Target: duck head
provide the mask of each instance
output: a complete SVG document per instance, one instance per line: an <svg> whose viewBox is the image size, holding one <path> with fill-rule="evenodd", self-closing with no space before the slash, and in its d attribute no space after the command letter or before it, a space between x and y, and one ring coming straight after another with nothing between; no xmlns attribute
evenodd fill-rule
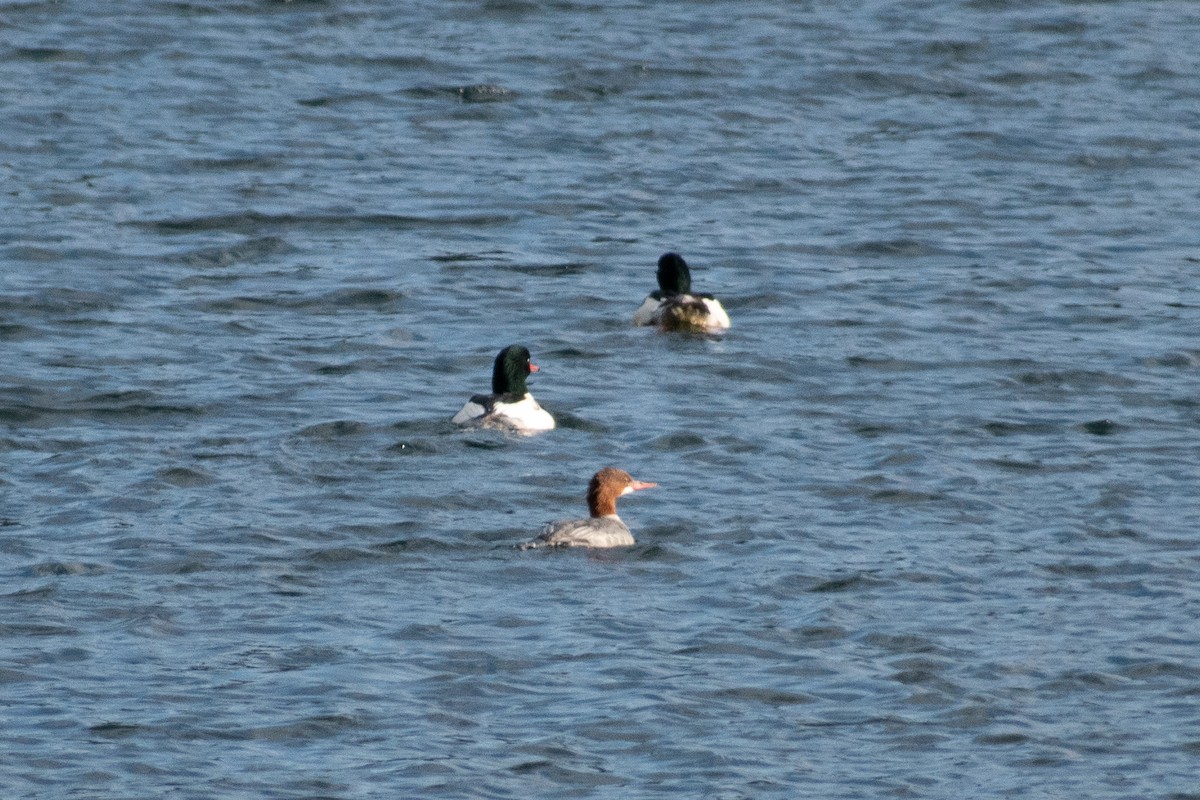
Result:
<svg viewBox="0 0 1200 800"><path fill-rule="evenodd" d="M526 380L527 376L540 370L532 361L528 349L520 345L512 345L500 351L495 360L492 381L493 392L500 395L511 394L521 396L527 394Z"/></svg>
<svg viewBox="0 0 1200 800"><path fill-rule="evenodd" d="M588 506L592 517L616 515L616 502L618 497L640 490L657 487L656 483L638 481L625 471L610 466L602 469L593 476L589 483L587 495Z"/></svg>
<svg viewBox="0 0 1200 800"><path fill-rule="evenodd" d="M659 258L657 268L657 280L661 291L668 296L690 293L691 285L690 271L685 261L678 253L668 252Z"/></svg>

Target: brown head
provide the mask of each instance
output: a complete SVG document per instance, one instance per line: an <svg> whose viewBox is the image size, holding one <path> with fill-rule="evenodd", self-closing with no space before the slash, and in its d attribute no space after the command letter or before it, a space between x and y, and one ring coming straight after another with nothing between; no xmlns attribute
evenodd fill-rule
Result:
<svg viewBox="0 0 1200 800"><path fill-rule="evenodd" d="M616 514L616 501L620 496L644 489L656 487L656 483L638 481L626 472L614 467L606 467L595 473L588 485L587 500L591 517L598 517Z"/></svg>

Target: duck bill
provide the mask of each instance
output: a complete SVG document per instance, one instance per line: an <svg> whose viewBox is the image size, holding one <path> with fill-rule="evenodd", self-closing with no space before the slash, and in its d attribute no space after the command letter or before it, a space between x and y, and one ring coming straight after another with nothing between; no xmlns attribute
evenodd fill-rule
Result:
<svg viewBox="0 0 1200 800"><path fill-rule="evenodd" d="M657 487L658 484L653 482L646 482L634 480L630 487L634 491L642 490Z"/></svg>
<svg viewBox="0 0 1200 800"><path fill-rule="evenodd" d="M535 373L540 371L539 367L531 362L529 365L530 373Z"/></svg>

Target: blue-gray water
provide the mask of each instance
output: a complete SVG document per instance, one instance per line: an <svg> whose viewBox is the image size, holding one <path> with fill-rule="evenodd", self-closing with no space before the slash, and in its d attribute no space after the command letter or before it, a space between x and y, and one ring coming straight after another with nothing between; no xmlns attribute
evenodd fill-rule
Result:
<svg viewBox="0 0 1200 800"><path fill-rule="evenodd" d="M3 798L880 798L1200 798L1200 291L1200 6L1190 2L479 2L149 2L0 4L0 757ZM609 462L661 486L621 503L640 544L617 552L520 552L511 548L549 519L580 513L587 476ZM495 352L524 342L542 368L530 386L561 427L531 440L455 429L447 420L471 394L486 390ZM668 248L691 260L696 286L723 299L735 326L722 340L663 335L627 324Z"/></svg>

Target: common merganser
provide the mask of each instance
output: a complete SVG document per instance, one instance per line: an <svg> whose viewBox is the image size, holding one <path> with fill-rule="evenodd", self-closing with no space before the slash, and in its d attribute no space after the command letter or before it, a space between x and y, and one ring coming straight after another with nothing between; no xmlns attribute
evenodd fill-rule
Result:
<svg viewBox="0 0 1200 800"><path fill-rule="evenodd" d="M638 481L622 470L612 467L605 467L596 473L589 482L587 496L590 518L554 522L547 525L538 537L521 545L521 549L544 547L577 546L602 548L634 545L635 541L628 527L616 514L616 502L619 497L636 491L656 487L656 483Z"/></svg>
<svg viewBox="0 0 1200 800"><path fill-rule="evenodd" d="M676 253L668 252L659 258L657 268L657 280L660 288L649 295L633 316L633 324L638 326L655 325L668 331L708 332L721 331L730 328L730 320L719 301L710 294L691 294L691 278L689 269L684 259Z"/></svg>
<svg viewBox="0 0 1200 800"><path fill-rule="evenodd" d="M495 360L492 381L492 395L474 395L452 419L453 423L461 425L478 425L488 427L500 427L527 434L553 429L556 425L553 417L540 406L529 392L526 385L527 376L540 370L532 361L528 349L519 345L512 345L500 351Z"/></svg>

